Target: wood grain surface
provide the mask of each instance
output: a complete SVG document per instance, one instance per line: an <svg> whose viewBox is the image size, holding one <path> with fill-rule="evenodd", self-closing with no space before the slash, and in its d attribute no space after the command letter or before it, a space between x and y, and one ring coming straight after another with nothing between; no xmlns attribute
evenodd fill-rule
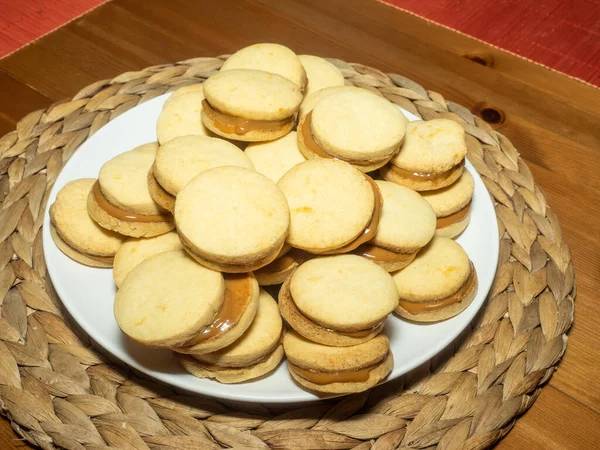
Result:
<svg viewBox="0 0 600 450"><path fill-rule="evenodd" d="M596 299L600 286L600 243L598 235L600 216L600 90L376 1L334 0L261 1L257 0L207 0L200 2L177 0L114 0L0 61L0 135L9 131L27 113L73 95L79 89L95 81L148 66L200 56L217 56L255 42L274 41L290 46L297 52L328 56L361 63L406 76L489 119L501 121L492 125L511 139L529 165L538 184L544 189L550 204L558 216L574 260L578 287L575 320L564 359L530 411L517 421L511 433L497 446L503 449L591 449L600 446L600 302ZM7 421L0 421L0 449L27 447L14 434Z"/></svg>

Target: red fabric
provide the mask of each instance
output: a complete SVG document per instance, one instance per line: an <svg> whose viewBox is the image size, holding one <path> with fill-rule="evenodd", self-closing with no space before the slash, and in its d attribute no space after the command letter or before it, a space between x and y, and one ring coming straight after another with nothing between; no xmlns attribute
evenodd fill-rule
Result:
<svg viewBox="0 0 600 450"><path fill-rule="evenodd" d="M381 0L482 40L593 84L600 87L600 0Z"/></svg>
<svg viewBox="0 0 600 450"><path fill-rule="evenodd" d="M108 0L0 0L0 58L14 51L48 33L70 21L84 14L91 9L103 3Z"/></svg>
<svg viewBox="0 0 600 450"><path fill-rule="evenodd" d="M600 0L381 0L490 43L596 85L600 87ZM0 58L10 53L103 3L108 0L0 0Z"/></svg>

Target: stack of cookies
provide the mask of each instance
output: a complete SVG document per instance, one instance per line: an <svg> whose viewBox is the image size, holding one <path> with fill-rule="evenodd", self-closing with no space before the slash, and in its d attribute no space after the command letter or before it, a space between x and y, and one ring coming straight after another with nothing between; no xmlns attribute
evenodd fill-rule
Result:
<svg viewBox="0 0 600 450"><path fill-rule="evenodd" d="M156 124L157 140L124 153L103 164L97 179L76 180L63 187L50 211L53 237L58 247L72 259L94 267L112 267L117 291L114 306L115 319L125 335L142 345L171 349L191 375L233 384L262 377L276 368L286 354L290 374L301 387L323 394L355 393L376 385L389 374L394 363L389 340L382 332L391 312L416 323L444 320L464 310L474 298L478 286L475 270L464 250L452 239L467 227L474 180L464 169L466 147L462 127L448 120L409 123L397 107L382 97L363 89L345 86L341 71L323 58L297 54L278 44L257 44L236 52L204 84L181 87L169 97ZM277 300L260 286L274 286Z"/></svg>

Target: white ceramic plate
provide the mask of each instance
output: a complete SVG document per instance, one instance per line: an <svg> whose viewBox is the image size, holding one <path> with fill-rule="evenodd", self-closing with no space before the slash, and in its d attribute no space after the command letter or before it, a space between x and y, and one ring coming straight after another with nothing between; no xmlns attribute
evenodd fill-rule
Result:
<svg viewBox="0 0 600 450"><path fill-rule="evenodd" d="M116 291L111 270L86 267L68 258L55 245L49 234L49 216L47 207L44 220L43 240L46 263L53 283L65 307L84 330L99 344L115 356L130 366L161 381L189 391L221 398L257 402L302 402L316 400L317 396L300 388L291 378L284 363L272 374L260 380L236 385L227 385L204 379L197 379L183 370L170 351L145 348L129 340L119 329L113 315L113 302ZM406 322L392 315L387 319L384 332L389 336L395 363L388 380L401 376L430 359L454 340L473 318L484 302L495 274L499 250L498 231L494 208L490 197L482 181L468 160L465 167L474 175L475 187L470 224L457 241L465 248L477 271L479 282L478 294L470 306L458 316L441 323L421 325ZM117 155L142 144L156 140L155 125L167 95L163 95L129 110L103 127L82 145L62 170L51 192L48 206L54 202L57 193L67 182L81 178L96 178L102 165ZM410 120L418 120L413 114L403 111Z"/></svg>

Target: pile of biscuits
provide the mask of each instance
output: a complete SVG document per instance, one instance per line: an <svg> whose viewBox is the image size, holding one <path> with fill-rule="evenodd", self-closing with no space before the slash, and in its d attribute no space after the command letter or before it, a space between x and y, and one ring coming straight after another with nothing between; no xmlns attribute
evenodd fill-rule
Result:
<svg viewBox="0 0 600 450"><path fill-rule="evenodd" d="M477 292L477 274L465 251L453 239L468 226L474 181L464 167L466 148L463 127L445 119L409 123L396 106L375 92L345 85L342 73L328 61L314 56L299 56L279 44L256 44L234 53L206 82L177 89L165 103L157 124L157 140L121 154L102 165L97 178L71 181L59 193L50 210L52 236L58 248L75 261L94 267L111 267L118 290L114 304L115 319L123 333L141 345L174 350L186 370L196 376L231 384L263 377L276 368L285 355L290 373L299 385L319 393L355 393L376 385L389 374L394 364L389 341L382 331L390 313L417 323L445 320L465 310Z"/></svg>

